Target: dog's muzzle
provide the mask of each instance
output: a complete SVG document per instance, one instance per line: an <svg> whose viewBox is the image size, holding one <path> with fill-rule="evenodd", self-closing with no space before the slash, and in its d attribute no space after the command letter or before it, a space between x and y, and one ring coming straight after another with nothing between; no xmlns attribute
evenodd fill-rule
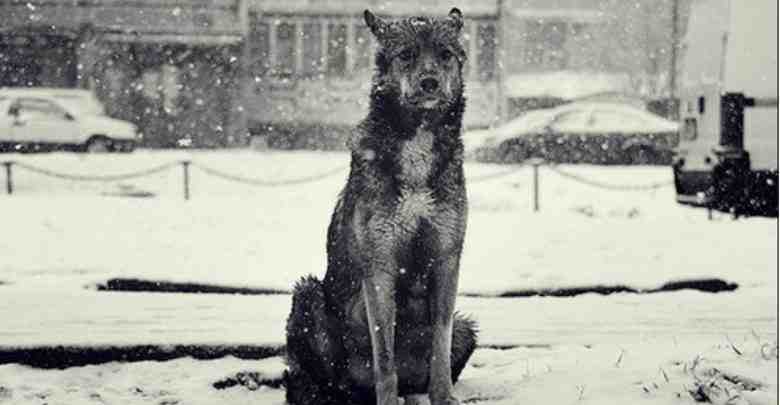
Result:
<svg viewBox="0 0 780 405"><path fill-rule="evenodd" d="M439 81L435 78L429 77L422 80L421 79L420 86L423 92L431 94L437 91L439 87Z"/></svg>
<svg viewBox="0 0 780 405"><path fill-rule="evenodd" d="M443 92L442 86L439 80L434 77L423 77L418 83L416 87L416 91L410 98L410 102L419 108L426 109L433 109L439 107L446 102L446 96Z"/></svg>

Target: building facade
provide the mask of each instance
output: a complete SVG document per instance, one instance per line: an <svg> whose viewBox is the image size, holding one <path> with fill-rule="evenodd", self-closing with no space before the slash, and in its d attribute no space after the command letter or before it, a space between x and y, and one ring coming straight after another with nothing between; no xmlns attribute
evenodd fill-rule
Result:
<svg viewBox="0 0 780 405"><path fill-rule="evenodd" d="M171 146L183 138L204 147L244 144L250 132L280 147L342 147L344 134L366 114L376 44L361 18L366 7L383 17L396 18L417 15L442 16L452 7L451 1L433 0L359 1L267 0L0 0L0 86L55 86L93 88L111 115L140 124L149 146ZM525 110L553 105L593 93L626 93L649 99L669 96L673 68L672 6L681 3L681 21L690 0L475 0L462 5L465 21L463 40L469 58L465 73L468 104L464 119L466 127L485 127L512 117Z"/></svg>
<svg viewBox="0 0 780 405"><path fill-rule="evenodd" d="M690 0L644 0L627 2L622 0L506 0L505 12L503 57L506 70L506 93L510 105L509 110L520 111L530 108L546 107L593 94L609 93L627 95L644 99L651 105L654 101L671 99L674 95L674 79L677 69L676 48L685 26Z"/></svg>
<svg viewBox="0 0 780 405"><path fill-rule="evenodd" d="M348 1L331 2L304 0L285 1L255 0L249 3L250 21L249 44L251 87L247 102L252 131L267 137L272 144L283 147L339 147L343 145L343 137L367 112L376 43L362 18L366 7L384 18L401 18L416 15L444 16L452 8L451 3L433 0L385 2L375 1ZM466 126L488 126L496 115L497 26L495 1L474 1L461 8L465 16L464 39L469 59L465 70L467 95L469 103L465 118Z"/></svg>

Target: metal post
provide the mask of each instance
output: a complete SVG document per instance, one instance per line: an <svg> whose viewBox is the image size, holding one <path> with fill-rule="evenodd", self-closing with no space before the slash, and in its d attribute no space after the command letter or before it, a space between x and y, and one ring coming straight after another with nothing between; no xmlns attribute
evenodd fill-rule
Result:
<svg viewBox="0 0 780 405"><path fill-rule="evenodd" d="M255 82L251 70L250 64L252 55L249 43L251 34L249 8L249 0L238 0L238 6L239 20L241 25L242 31L241 54L239 62L239 69L236 81L231 84L231 93L238 96L240 100L232 102L232 108L238 111L233 128L229 135L234 137L234 141L240 146L247 146L250 140L248 127L247 114L247 106L254 89ZM302 54L302 49L297 52Z"/></svg>
<svg viewBox="0 0 780 405"><path fill-rule="evenodd" d="M539 211L539 168L540 162L533 162L533 178L534 200L534 213Z"/></svg>
<svg viewBox="0 0 780 405"><path fill-rule="evenodd" d="M8 195L12 195L13 193L12 167L13 163L14 162L6 161L8 162L3 162L4 167L5 165L6 181L6 190Z"/></svg>
<svg viewBox="0 0 780 405"><path fill-rule="evenodd" d="M191 162L189 161L182 161L183 174L184 188L184 199L189 201L190 197L190 174L189 169Z"/></svg>
<svg viewBox="0 0 780 405"><path fill-rule="evenodd" d="M670 77L669 79L670 95L673 100L677 93L676 85L677 87L677 65L679 42L679 0L672 0L671 19L672 20L670 64ZM678 112L676 111L674 116L676 117Z"/></svg>
<svg viewBox="0 0 780 405"><path fill-rule="evenodd" d="M507 119L507 115L504 88L504 84L506 73L504 70L506 63L505 59L506 53L506 34L505 32L506 28L505 19L504 0L497 0L497 27L494 41L498 42L496 47L494 56L496 80L497 85L496 89L498 124L503 124ZM470 41L476 41L475 37Z"/></svg>

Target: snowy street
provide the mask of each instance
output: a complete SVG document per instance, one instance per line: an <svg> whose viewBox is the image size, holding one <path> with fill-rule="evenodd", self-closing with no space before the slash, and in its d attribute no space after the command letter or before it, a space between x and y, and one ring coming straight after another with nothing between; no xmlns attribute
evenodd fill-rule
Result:
<svg viewBox="0 0 780 405"><path fill-rule="evenodd" d="M458 309L479 321L481 345L456 388L467 403L491 404L538 403L694 403L688 391L712 366L763 382L750 403L777 403L776 220L759 218L737 220L676 205L668 167L619 167L563 166L557 169L598 182L615 185L662 185L646 191L612 191L581 184L544 167L540 168L540 212L533 213L531 168L467 163L470 208L469 226L462 266ZM346 174L347 154L306 152L139 152L129 155L83 156L69 154L5 155L1 158L72 175L121 174L182 160L245 178L279 181L301 179L328 172L336 173L321 180L288 186L255 187L210 176L196 167L191 167L191 201L183 201L181 166L146 177L116 182L76 182L47 177L19 167L14 172L14 195L0 195L0 221L7 232L0 240L0 352L22 347L238 346L278 347L284 344L284 324L290 304L290 295L161 294L96 291L96 287L115 277L288 291L296 279L308 273L323 275L325 236L329 215ZM0 365L0 404L83 403L90 401L113 403L282 403L283 390L246 384L219 391L212 384L244 371L277 381L284 366L279 358L260 360L195 360L186 358L161 362L115 363L46 371L15 364ZM689 290L651 294L580 295L573 297L493 298L505 293L601 286L627 286L637 290L653 289L671 281L714 278L739 285L736 291L715 294Z"/></svg>

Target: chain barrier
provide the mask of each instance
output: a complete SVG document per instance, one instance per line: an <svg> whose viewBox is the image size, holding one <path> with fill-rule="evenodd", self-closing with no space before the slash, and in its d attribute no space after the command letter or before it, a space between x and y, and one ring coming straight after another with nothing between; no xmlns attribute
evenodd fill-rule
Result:
<svg viewBox="0 0 780 405"><path fill-rule="evenodd" d="M78 181L105 182L120 181L149 176L168 170L179 165L179 163L175 162L164 164L140 171L128 173L112 175L95 175L91 176L62 173L57 172L47 169L24 163L16 162L12 162L13 166L21 168L39 174L46 176L65 180Z"/></svg>
<svg viewBox="0 0 780 405"><path fill-rule="evenodd" d="M319 181L343 172L350 167L347 165L341 166L320 174L292 179L284 180L265 180L245 177L227 173L192 161L192 165L209 175L228 180L254 186L269 187L275 187L304 184Z"/></svg>
<svg viewBox="0 0 780 405"><path fill-rule="evenodd" d="M340 166L319 174L284 180L269 180L245 177L218 170L196 162L186 161L168 163L135 172L111 175L92 175L92 176L62 173L21 162L2 162L6 169L6 194L13 194L13 186L11 170L12 166L21 168L42 175L65 180L76 181L107 182L126 180L149 176L169 170L182 164L183 172L184 199L189 200L190 196L190 185L189 166L194 166L208 175L235 182L253 186L268 187L279 187L305 184L322 180L344 172L348 169L349 165ZM661 182L642 185L628 185L612 184L589 179L583 176L565 171L553 164L547 164L551 171L565 178L584 184L601 189L623 191L641 191L654 190L672 185L672 181ZM506 170L467 178L466 181L471 184L479 183L514 175L527 166L518 165ZM538 167L542 165L541 161L533 164L534 172L534 211L539 211L539 178Z"/></svg>
<svg viewBox="0 0 780 405"><path fill-rule="evenodd" d="M585 178L583 176L567 172L554 165L548 165L550 170L565 178L584 184L598 188L619 191L642 191L655 190L661 188L670 186L674 184L674 181L669 181L653 183L642 185L622 185L606 183Z"/></svg>
<svg viewBox="0 0 780 405"><path fill-rule="evenodd" d="M518 172L523 169L523 166L517 166L510 169L506 170L495 173L491 173L477 176L470 176L466 177L467 184L474 184L488 181L500 178L509 176Z"/></svg>

